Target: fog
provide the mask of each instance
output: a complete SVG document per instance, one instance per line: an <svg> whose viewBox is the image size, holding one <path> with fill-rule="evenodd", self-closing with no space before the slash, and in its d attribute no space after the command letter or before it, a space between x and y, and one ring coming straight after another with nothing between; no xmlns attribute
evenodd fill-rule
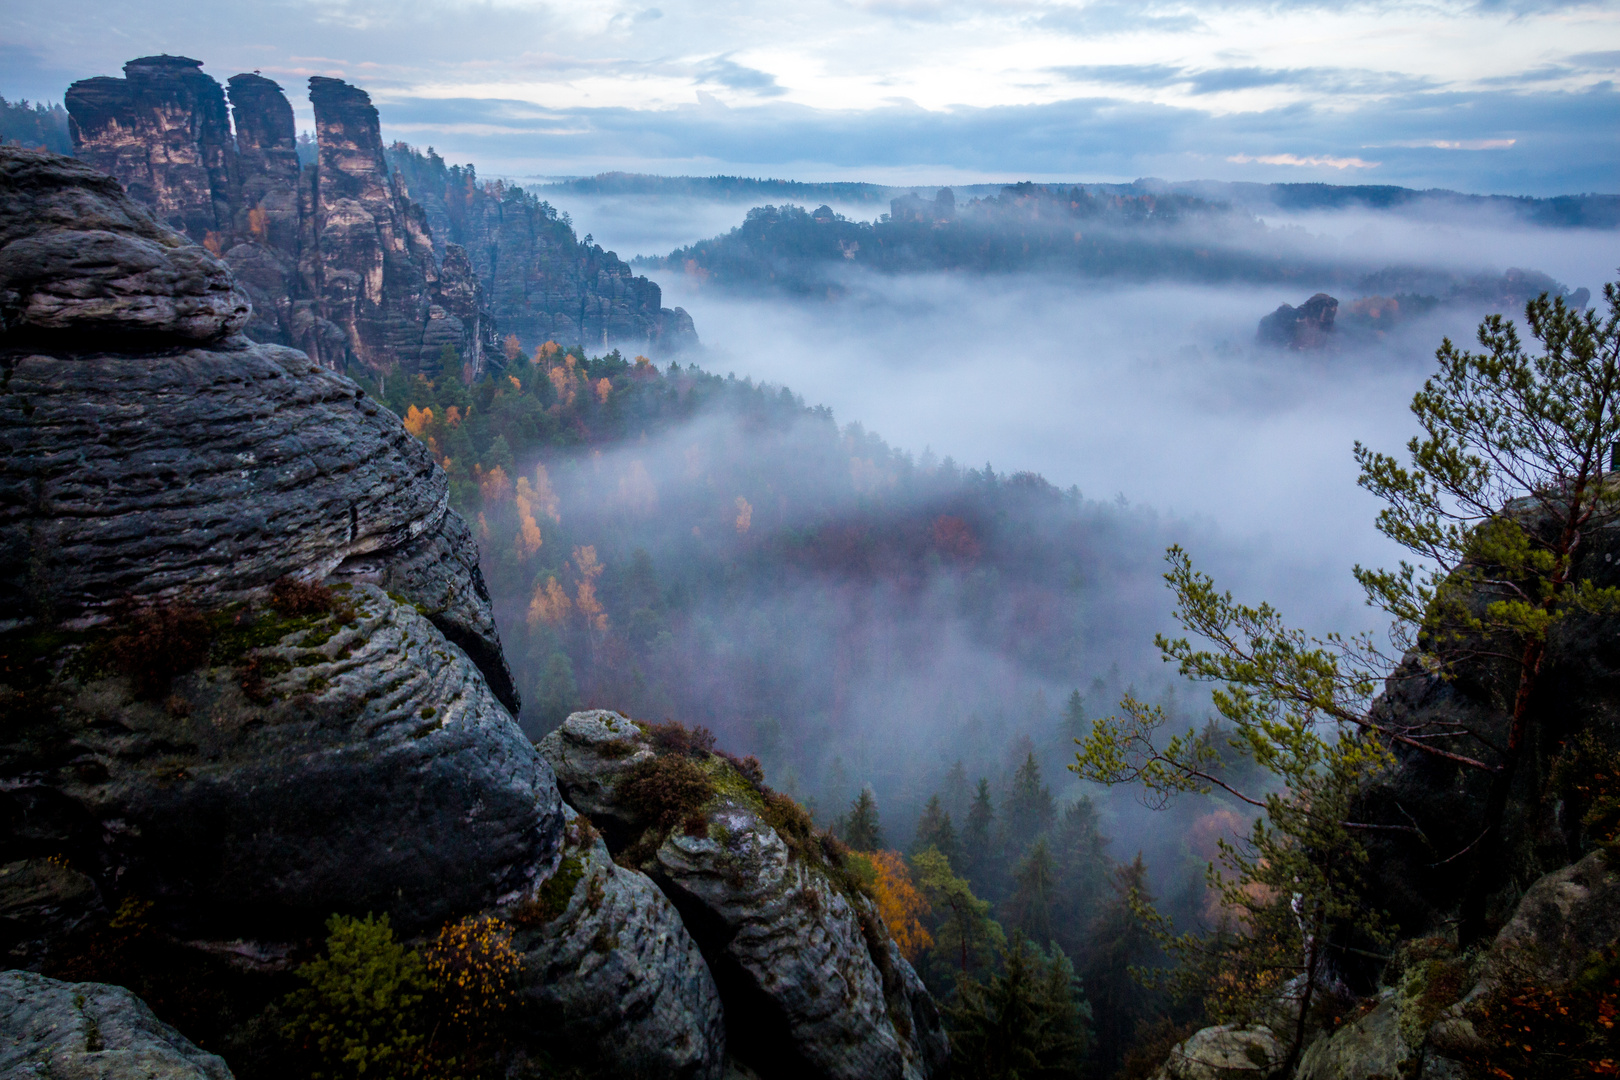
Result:
<svg viewBox="0 0 1620 1080"><path fill-rule="evenodd" d="M1321 287L1341 299L1341 317L1361 292L1327 281L1219 285L1086 279L1058 274L881 273L836 267L841 290L825 299L731 290L683 273L654 272L667 305L684 307L697 323L704 369L786 388L879 436L917 463L948 457L965 467L1036 473L1082 497L1020 518L1021 527L1052 532L1053 546L1086 567L1084 587L1067 594L1053 581L1010 590L976 615L970 578L935 565L912 574L754 566L746 583L708 590L692 610L705 641L659 669L685 719L711 724L727 743L764 757L772 780L834 812L863 783L872 783L902 845L921 803L956 759L1004 779L1027 746L1047 764L1047 781L1072 798L1081 789L1059 769L1073 751L1056 718L1070 689L1086 691L1089 715L1106 711L1129 682L1160 695L1173 682L1153 651L1152 633L1174 628L1160 576L1163 546L1177 542L1241 600L1272 600L1290 620L1313 631L1383 631L1384 618L1364 605L1351 565L1390 565L1403 554L1374 531L1378 501L1355 486L1354 441L1396 452L1415 431L1407 407L1444 336L1471 343L1484 303L1443 305L1380 334L1343 332L1324 350L1280 350L1256 344L1257 321L1285 302L1298 305ZM662 437L566 464L556 474L566 516L640 475L649 479L660 509L652 518L596 521L610 565L641 546L663 573L704 562L688 536L689 521L715 523L752 476L836 475L808 466L824 443L762 442L741 420L714 415ZM1526 267L1597 294L1620 255L1613 233L1528 228L1500 215L1427 222L1366 211L1268 217L1248 235L1328 255L1338 265L1416 267L1466 275ZM665 252L738 225L747 206L692 199L556 196L579 230L624 256ZM829 488L759 520L754 536L786 535L807 525L794 508L814 506L814 520L871 523L870 502ZM1175 837L1151 836L1124 792L1103 799L1118 853L1146 845L1168 866L1186 862ZM896 489L884 513L933 515L926 486ZM1050 654L1020 644L1021 619L1057 640ZM1198 691L1182 685L1179 703L1189 723L1202 715ZM752 555L709 549L717 568ZM846 216L872 218L872 207L844 207Z"/></svg>

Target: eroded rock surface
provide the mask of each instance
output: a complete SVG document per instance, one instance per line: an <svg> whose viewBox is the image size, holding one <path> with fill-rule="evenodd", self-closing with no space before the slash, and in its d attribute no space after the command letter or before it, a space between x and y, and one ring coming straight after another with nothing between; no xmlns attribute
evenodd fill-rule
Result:
<svg viewBox="0 0 1620 1080"><path fill-rule="evenodd" d="M1172 1049L1165 1063L1154 1075L1154 1080L1266 1080L1277 1075L1284 1061L1285 1052L1271 1031L1263 1027L1241 1027L1222 1025L1202 1029Z"/></svg>
<svg viewBox="0 0 1620 1080"><path fill-rule="evenodd" d="M1370 1011L1313 1043L1302 1056L1296 1080L1372 1080L1376 1077L1394 1078L1409 1074L1415 1054L1402 1035L1397 998L1393 991L1384 991Z"/></svg>
<svg viewBox="0 0 1620 1080"><path fill-rule="evenodd" d="M562 1039L598 1045L603 1064L617 1075L719 1080L724 1064L724 1023L720 997L705 961L671 903L644 874L615 865L604 843L588 822L565 804L569 824L559 869L536 901L518 908L515 944L523 959L523 993L557 1021Z"/></svg>
<svg viewBox="0 0 1620 1080"><path fill-rule="evenodd" d="M176 1030L159 1021L145 1003L125 988L96 983L65 983L25 971L0 971L0 1080L35 1080L42 1077L105 1080L231 1080L232 1074L223 1059L200 1050Z"/></svg>
<svg viewBox="0 0 1620 1080"><path fill-rule="evenodd" d="M597 823L624 858L636 859L675 904L708 960L726 1008L728 1046L737 1057L765 1077L920 1078L943 1073L949 1050L934 1001L893 943L870 901L832 872L817 841L807 835L789 840L770 822L767 796L720 756L699 752L694 763L711 777L716 793L697 818L658 840L644 809L629 804L617 790L626 772L662 754L638 724L618 714L599 710L573 715L539 744L556 772L566 800Z"/></svg>

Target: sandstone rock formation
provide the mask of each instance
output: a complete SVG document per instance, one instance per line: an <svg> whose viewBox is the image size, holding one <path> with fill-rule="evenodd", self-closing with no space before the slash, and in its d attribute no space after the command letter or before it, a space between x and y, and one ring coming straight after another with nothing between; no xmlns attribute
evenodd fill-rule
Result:
<svg viewBox="0 0 1620 1080"><path fill-rule="evenodd" d="M144 1002L125 988L95 983L65 983L24 971L0 972L0 1080L32 1080L36 1077L80 1077L101 1080L231 1080L232 1074L223 1059L201 1051L176 1030L158 1020Z"/></svg>
<svg viewBox="0 0 1620 1080"><path fill-rule="evenodd" d="M123 79L101 77L75 83L66 96L77 154L120 182L164 222L225 259L254 305L247 333L258 341L295 346L335 371L352 362L378 372L394 367L437 377L452 351L467 379L499 360L497 323L535 345L547 339L598 347L618 340L638 349L669 350L696 340L686 313L661 309L659 288L601 249L579 244L570 228L552 218L544 241L518 211L511 225L434 239L425 208L411 200L384 155L378 115L365 92L335 78L310 79L320 160L309 170L299 166L292 110L278 83L252 73L229 79L229 114L223 89L190 58L158 55L129 62ZM456 255L451 239L467 248Z"/></svg>
<svg viewBox="0 0 1620 1080"><path fill-rule="evenodd" d="M1296 308L1286 303L1259 321L1258 339L1262 344L1298 350L1321 348L1329 342L1333 329L1339 301L1325 293L1317 293Z"/></svg>
<svg viewBox="0 0 1620 1080"><path fill-rule="evenodd" d="M571 225L550 206L519 188L479 183L471 167L449 169L441 158L395 143L388 155L411 198L425 207L437 245L463 245L485 289L501 333L515 333L525 342L581 343L591 348L617 346L661 356L695 346L698 340L690 317L682 308L664 309L659 285L635 274L616 254L577 239Z"/></svg>
<svg viewBox="0 0 1620 1080"><path fill-rule="evenodd" d="M569 826L559 870L542 891L540 901L519 909L520 927L513 943L523 956L523 992L551 1015L559 1016L562 1039L601 1046L601 1060L616 1074L716 1080L724 1063L724 1024L720 998L707 965L671 903L644 874L615 865L603 841L587 821L564 804Z"/></svg>
<svg viewBox="0 0 1620 1080"><path fill-rule="evenodd" d="M691 755L712 781L716 794L676 832L657 828L646 812L618 790L624 776L675 751L660 750L641 726L614 712L576 713L540 743L570 804L596 821L619 857L639 864L674 902L710 964L724 1002L730 1052L763 1075L856 1078L920 1078L942 1074L949 1051L935 1004L891 940L869 899L840 878L813 836L780 832L771 821L773 799L723 758L700 751Z"/></svg>
<svg viewBox="0 0 1620 1080"><path fill-rule="evenodd" d="M468 530L446 506L445 480L425 450L351 384L289 349L255 344L234 333L246 311L218 300L238 296L218 259L155 224L109 180L85 165L47 155L0 150L0 229L8 376L0 400L0 587L13 647L9 699L30 721L6 728L3 863L62 852L81 873L164 900L166 919L196 935L250 936L297 931L334 910L389 909L403 924L420 926L524 892L549 870L561 832L560 804L549 769L523 739L497 695L516 705ZM263 605L267 587L284 577L339 580L349 592L331 613L291 616ZM142 607L191 605L191 630L138 623ZM154 664L171 677L161 696L142 690ZM86 249L105 259L98 274L81 272ZM144 657L136 664L108 660L122 648Z"/></svg>
<svg viewBox="0 0 1620 1080"><path fill-rule="evenodd" d="M1272 1032L1264 1027L1247 1028L1227 1025L1202 1029L1172 1049L1165 1063L1154 1075L1153 1080L1266 1080L1277 1075L1284 1061L1285 1053Z"/></svg>

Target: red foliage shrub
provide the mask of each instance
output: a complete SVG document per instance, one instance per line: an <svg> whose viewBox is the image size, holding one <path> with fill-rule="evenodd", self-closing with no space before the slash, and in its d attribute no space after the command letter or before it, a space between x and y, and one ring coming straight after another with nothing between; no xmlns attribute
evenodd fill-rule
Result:
<svg viewBox="0 0 1620 1080"><path fill-rule="evenodd" d="M128 617L127 628L110 642L111 655L116 667L131 679L138 700L158 700L167 696L173 677L202 665L208 659L212 637L212 627L203 615L186 603L145 608Z"/></svg>
<svg viewBox="0 0 1620 1080"><path fill-rule="evenodd" d="M700 758L713 751L716 737L706 727L700 726L689 729L677 721L670 720L662 724L649 724L647 732L650 740L656 748L665 752L695 758Z"/></svg>

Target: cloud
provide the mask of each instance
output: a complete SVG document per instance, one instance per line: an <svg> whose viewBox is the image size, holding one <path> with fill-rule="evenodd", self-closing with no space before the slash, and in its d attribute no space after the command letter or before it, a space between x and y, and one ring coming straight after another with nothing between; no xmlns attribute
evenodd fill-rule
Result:
<svg viewBox="0 0 1620 1080"><path fill-rule="evenodd" d="M1294 68L1286 69L1246 66L1197 69L1160 64L1065 66L1046 69L1072 81L1135 87L1165 87L1182 84L1195 96L1274 86L1294 86L1330 94L1375 94L1404 93L1431 88L1434 84L1429 78L1361 69L1325 68Z"/></svg>
<svg viewBox="0 0 1620 1080"><path fill-rule="evenodd" d="M782 95L786 91L777 84L775 76L763 71L739 64L726 57L718 57L700 68L700 78L706 82L718 83L731 89L745 91L765 97Z"/></svg>
<svg viewBox="0 0 1620 1080"><path fill-rule="evenodd" d="M936 110L891 106L862 110L826 110L780 101L720 110L690 105L656 111L615 108L545 109L519 101L399 99L382 107L385 135L393 123L412 126L412 141L434 141L441 152L478 163L483 174L533 175L586 174L612 169L703 174L744 171L782 176L924 182L925 178L976 175L986 180L1034 178L1101 180L1159 176L1182 179L1274 180L1312 178L1334 181L1350 170L1385 183L1496 193L1550 195L1578 191L1613 191L1620 171L1620 94L1611 87L1578 92L1415 92L1327 110L1304 104L1227 114L1099 96L1040 105ZM433 126L481 123L527 131L427 138ZM1362 148L1380 147L1374 164ZM1473 148L1492 150L1490 154L1458 154Z"/></svg>
<svg viewBox="0 0 1620 1080"><path fill-rule="evenodd" d="M1351 168L1362 169L1375 168L1379 166L1380 162L1369 162L1357 157L1342 158L1322 155L1302 157L1292 154L1276 154L1253 156L1241 154L1227 156L1226 161L1240 164L1255 163L1296 167L1324 167L1340 170Z"/></svg>
<svg viewBox="0 0 1620 1080"><path fill-rule="evenodd" d="M1205 28L1205 21L1185 11L1167 14L1152 14L1145 5L1103 2L1089 4L1082 7L1063 6L1031 19L1031 25L1042 29L1081 36L1106 36L1133 33L1191 33Z"/></svg>

